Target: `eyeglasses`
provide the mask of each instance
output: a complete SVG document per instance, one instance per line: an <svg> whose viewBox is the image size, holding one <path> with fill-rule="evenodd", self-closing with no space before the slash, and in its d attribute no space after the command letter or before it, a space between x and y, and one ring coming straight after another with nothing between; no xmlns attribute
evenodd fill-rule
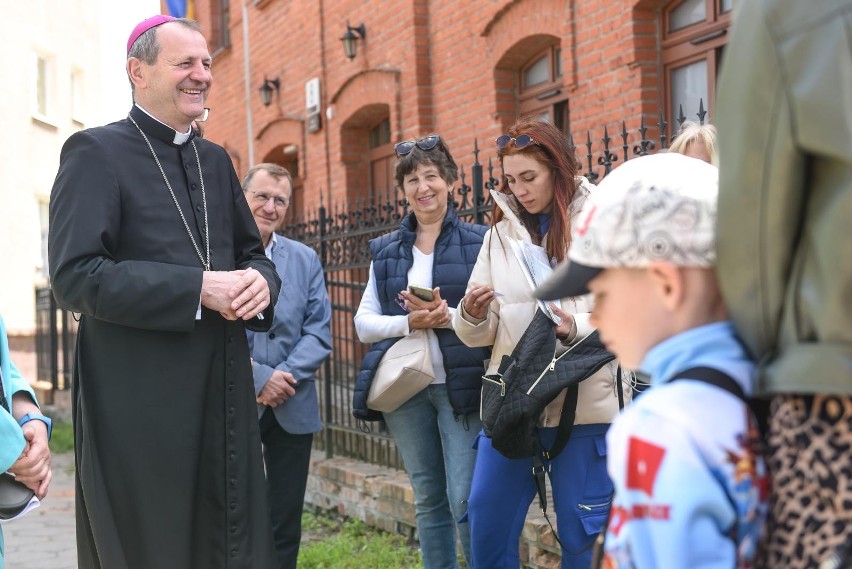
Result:
<svg viewBox="0 0 852 569"><path fill-rule="evenodd" d="M413 139L397 143L394 148L397 155L401 157L410 154L416 146L422 150L427 151L434 149L440 142L440 135L430 135L417 140Z"/></svg>
<svg viewBox="0 0 852 569"><path fill-rule="evenodd" d="M265 205L269 200L273 200L276 208L284 208L288 206L290 202L290 198L281 196L273 196L263 192L256 192L250 190L250 192L253 196L253 198L256 203Z"/></svg>
<svg viewBox="0 0 852 569"><path fill-rule="evenodd" d="M512 137L508 134L503 134L494 141L499 149L504 149L512 142L514 142L516 148L521 149L526 147L531 144L539 144L530 135L522 134L517 137Z"/></svg>

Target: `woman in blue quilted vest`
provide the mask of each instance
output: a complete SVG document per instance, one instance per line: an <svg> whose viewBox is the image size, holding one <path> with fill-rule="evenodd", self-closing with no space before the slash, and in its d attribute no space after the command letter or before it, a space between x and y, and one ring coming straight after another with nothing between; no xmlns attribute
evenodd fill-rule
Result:
<svg viewBox="0 0 852 569"><path fill-rule="evenodd" d="M361 341L372 343L358 373L353 400L353 414L366 421L383 419L400 452L414 492L416 521L425 569L456 569L458 540L471 567L466 510L475 457L474 442L480 429L479 398L484 362L489 356L488 348L467 348L452 329L452 318L463 295L487 228L460 221L452 205L452 187L459 171L445 142L436 133L418 139L397 143L396 183L403 189L411 210L402 220L399 229L370 241L372 260L368 282L354 322ZM416 331L425 329L434 381L395 409L381 413L369 407L368 399L376 370L386 351L398 341ZM409 291L410 284L431 290L431 300L420 298Z"/></svg>

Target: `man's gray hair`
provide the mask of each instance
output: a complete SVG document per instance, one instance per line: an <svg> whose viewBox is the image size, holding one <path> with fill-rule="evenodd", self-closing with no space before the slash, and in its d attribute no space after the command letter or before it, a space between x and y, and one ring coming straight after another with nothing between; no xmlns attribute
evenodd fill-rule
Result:
<svg viewBox="0 0 852 569"><path fill-rule="evenodd" d="M265 171L276 180L280 180L285 178L289 181L292 194L293 188L293 182L291 173L285 168L277 164L271 163L260 163L249 169L242 182L242 188L244 192L248 191L252 178L260 171Z"/></svg>
<svg viewBox="0 0 852 569"><path fill-rule="evenodd" d="M132 57L140 60L149 65L155 64L159 55L160 47L156 37L156 31L163 23L146 31L138 37L131 47L127 57L129 59ZM197 21L185 18L179 18L164 23L178 23L194 31L201 33L201 26ZM131 90L135 92L135 86L130 79Z"/></svg>

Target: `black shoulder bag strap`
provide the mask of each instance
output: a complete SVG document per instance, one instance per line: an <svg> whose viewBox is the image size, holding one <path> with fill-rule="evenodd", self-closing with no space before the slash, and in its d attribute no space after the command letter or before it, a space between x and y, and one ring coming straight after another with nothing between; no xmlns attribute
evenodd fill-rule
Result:
<svg viewBox="0 0 852 569"><path fill-rule="evenodd" d="M574 424L578 399L579 384L575 384L568 387L560 418L560 421L553 446L549 449L543 449L532 457L532 473L535 479L536 491L539 501L539 507L557 542L563 550L572 554L580 553L586 549L576 552L570 551L562 544L557 531L552 524L547 513L547 496L545 476L547 469L542 460L543 458L549 461L555 458L564 448L570 437Z"/></svg>
<svg viewBox="0 0 852 569"><path fill-rule="evenodd" d="M577 401L580 391L579 383L569 386L565 396L565 402L562 406L562 413L559 418L559 425L556 429L556 438L553 442L553 446L533 455L533 476L535 480L535 490L538 495L538 505L549 525L550 521L547 517L547 488L544 483L544 474L547 469L541 459L552 460L564 449L571 437L571 433L574 429L574 420L577 416ZM556 535L556 530L553 530L553 535ZM559 535L555 538L559 542Z"/></svg>
<svg viewBox="0 0 852 569"><path fill-rule="evenodd" d="M568 388L555 440L551 449L544 449L542 453L546 460L551 460L557 457L565 447L570 437L576 417L576 410L578 399L578 390L579 384L574 384ZM616 377L616 388L620 411L624 408L624 395L622 381L622 369L618 365Z"/></svg>
<svg viewBox="0 0 852 569"><path fill-rule="evenodd" d="M532 457L533 466L532 473L535 479L537 493L539 500L539 507L546 518L547 502L545 476L546 468L541 458L552 461L564 448L570 437L574 424L578 399L578 390L579 384L568 386L554 443L550 449L544 449Z"/></svg>
<svg viewBox="0 0 852 569"><path fill-rule="evenodd" d="M560 419L554 444L550 449L545 449L532 457L533 465L532 472L535 480L540 509L561 549L572 555L577 555L595 546L596 540L577 552L568 549L563 545L556 530L553 526L547 514L547 499L545 479L546 468L542 461L542 457L549 461L557 457L565 447L570 437L574 424L578 399L579 384L574 384L568 388ZM618 365L616 377L616 388L620 411L624 406L624 397L622 381L622 369ZM608 523L608 517L604 529Z"/></svg>

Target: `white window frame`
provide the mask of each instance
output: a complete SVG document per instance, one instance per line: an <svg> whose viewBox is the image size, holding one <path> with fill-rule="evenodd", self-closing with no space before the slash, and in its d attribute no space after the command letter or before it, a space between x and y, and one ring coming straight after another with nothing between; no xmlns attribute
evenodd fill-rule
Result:
<svg viewBox="0 0 852 569"><path fill-rule="evenodd" d="M31 114L35 120L56 127L55 113L56 83L56 58L52 55L37 50L32 53L32 72ZM42 75L40 62L44 62ZM40 100L43 94L43 109Z"/></svg>
<svg viewBox="0 0 852 569"><path fill-rule="evenodd" d="M70 102L70 115L72 122L81 127L85 125L86 121L85 102L85 75L82 69L74 67L71 71L69 78Z"/></svg>

